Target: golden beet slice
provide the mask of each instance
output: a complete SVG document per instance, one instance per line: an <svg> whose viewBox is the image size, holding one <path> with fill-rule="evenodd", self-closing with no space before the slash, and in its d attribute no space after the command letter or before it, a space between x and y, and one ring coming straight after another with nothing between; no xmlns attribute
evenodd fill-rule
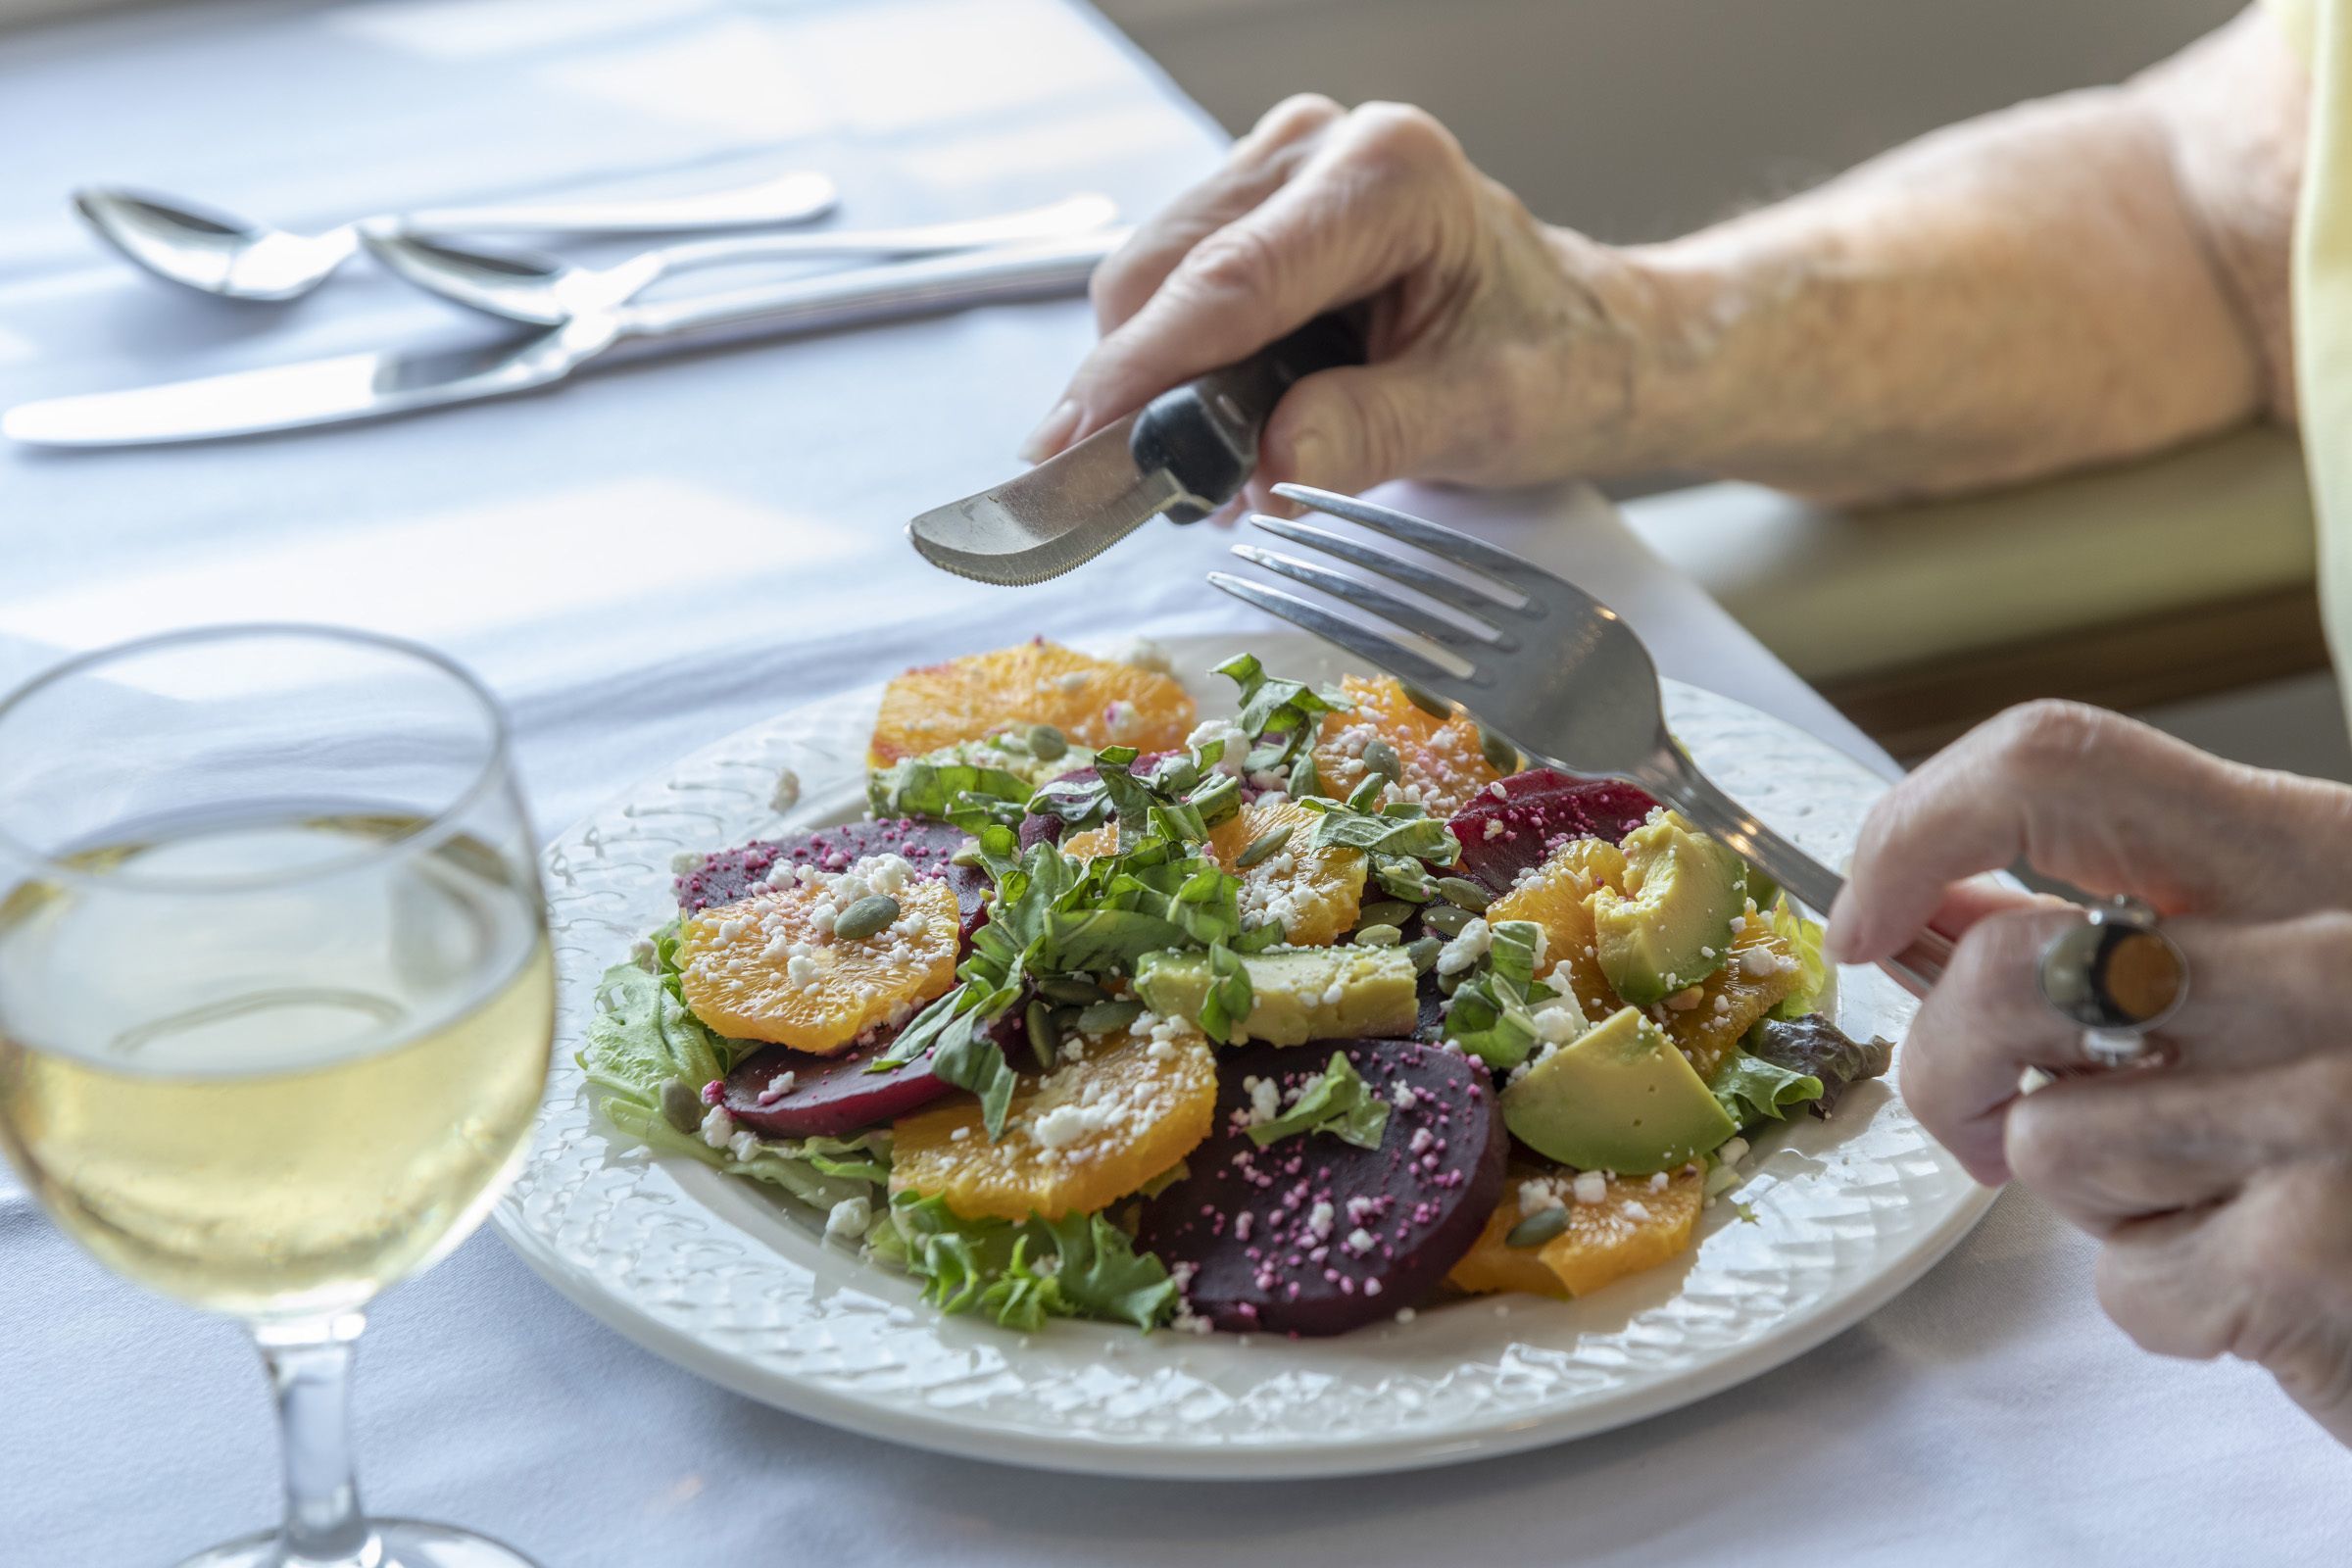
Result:
<svg viewBox="0 0 2352 1568"><path fill-rule="evenodd" d="M1053 1071L1019 1078L1001 1141L988 1140L978 1101L966 1097L926 1108L893 1124L892 1190L942 1198L959 1216L1022 1219L1034 1213L1050 1219L1102 1209L1177 1163L1208 1135L1216 1102L1216 1070L1209 1043L1189 1021L1160 1019L1147 1036L1123 1032L1067 1046Z"/></svg>
<svg viewBox="0 0 2352 1568"><path fill-rule="evenodd" d="M1704 1170L1693 1165L1676 1173L1659 1189L1646 1177L1608 1178L1601 1202L1582 1203L1572 1195L1573 1176L1515 1167L1498 1205L1477 1243L1448 1275L1448 1284L1475 1295L1512 1291L1556 1297L1580 1297L1678 1256L1690 1247L1703 1199ZM1556 1197L1565 1205L1566 1229L1540 1246L1512 1249L1505 1241L1513 1229ZM1534 1203L1523 1206L1522 1193L1531 1183L1540 1184Z"/></svg>
<svg viewBox="0 0 2352 1568"><path fill-rule="evenodd" d="M1323 792L1344 799L1367 774L1363 754L1370 743L1379 739L1395 751L1400 763L1399 794L1421 803L1432 816L1446 818L1460 810L1482 789L1502 775L1485 758L1477 724L1457 709L1444 720L1415 705L1398 682L1389 677L1370 679L1344 677L1340 687L1354 705L1353 711L1327 714L1312 752Z"/></svg>
<svg viewBox="0 0 2352 1568"><path fill-rule="evenodd" d="M1088 656L1042 640L909 670L888 683L869 746L869 762L875 767L995 733L1010 725L1052 724L1071 741L1094 749L1123 743L1146 753L1178 748L1198 721L1197 704L1172 675Z"/></svg>
<svg viewBox="0 0 2352 1568"><path fill-rule="evenodd" d="M1280 920L1288 942L1300 946L1331 945L1353 927L1360 911L1368 868L1363 852L1343 846L1312 848L1312 837L1322 815L1287 799L1263 799L1245 804L1238 813L1213 829L1206 851L1220 865L1242 877L1239 906L1246 924L1268 919ZM1239 857L1261 838L1287 827L1291 835L1278 849L1249 867L1238 867Z"/></svg>
<svg viewBox="0 0 2352 1568"><path fill-rule="evenodd" d="M699 1019L724 1036L774 1043L825 1056L847 1051L869 1029L899 1021L952 987L957 958L959 930L957 899L946 881L934 877L877 872L901 906L899 921L867 937L847 941L832 934L832 921L848 905L877 889L867 876L876 862L863 860L844 873L792 883L692 915L681 932L679 962L682 999Z"/></svg>

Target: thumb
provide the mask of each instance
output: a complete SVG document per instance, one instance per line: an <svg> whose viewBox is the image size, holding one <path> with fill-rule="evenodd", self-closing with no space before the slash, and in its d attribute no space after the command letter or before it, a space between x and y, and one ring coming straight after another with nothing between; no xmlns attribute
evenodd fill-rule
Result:
<svg viewBox="0 0 2352 1568"><path fill-rule="evenodd" d="M1273 484L1288 481L1352 495L1392 478L1414 476L1443 429L1427 378L1394 362L1382 365L1335 368L1304 377L1284 396L1269 420L1261 442L1260 464L1248 489L1250 505L1289 515L1298 509L1270 492Z"/></svg>

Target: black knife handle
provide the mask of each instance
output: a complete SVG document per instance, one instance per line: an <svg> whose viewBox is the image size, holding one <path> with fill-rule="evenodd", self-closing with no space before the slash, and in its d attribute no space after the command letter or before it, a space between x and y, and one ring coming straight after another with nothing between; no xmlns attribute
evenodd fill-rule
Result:
<svg viewBox="0 0 2352 1568"><path fill-rule="evenodd" d="M1180 524L1205 517L1238 494L1256 466L1262 430L1278 402L1298 380L1317 371L1365 362L1363 334L1352 315L1337 313L1316 318L1246 360L1202 374L1154 398L1141 413L1131 435L1131 453L1143 473L1165 468L1185 493L1164 514Z"/></svg>

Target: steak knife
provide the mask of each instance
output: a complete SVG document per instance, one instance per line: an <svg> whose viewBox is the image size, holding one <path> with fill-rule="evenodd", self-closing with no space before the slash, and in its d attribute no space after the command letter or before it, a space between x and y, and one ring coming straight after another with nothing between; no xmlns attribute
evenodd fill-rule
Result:
<svg viewBox="0 0 2352 1568"><path fill-rule="evenodd" d="M1260 435L1278 401L1298 380L1322 369L1362 363L1365 345L1355 318L1344 313L1320 317L1244 361L1203 373L1008 482L916 516L907 526L912 544L927 560L950 572L1001 586L1028 586L1068 572L1158 515L1183 524L1207 516L1239 493L1256 466Z"/></svg>
<svg viewBox="0 0 2352 1568"><path fill-rule="evenodd" d="M680 301L627 306L474 347L363 353L126 390L57 398L20 405L0 416L0 432L24 444L58 447L109 447L198 441L365 420L518 393L558 383L588 363L671 346L767 334L815 331L1000 301L1035 298L1080 291L1097 264L1124 239L1126 230L1108 229L1072 237L839 271Z"/></svg>

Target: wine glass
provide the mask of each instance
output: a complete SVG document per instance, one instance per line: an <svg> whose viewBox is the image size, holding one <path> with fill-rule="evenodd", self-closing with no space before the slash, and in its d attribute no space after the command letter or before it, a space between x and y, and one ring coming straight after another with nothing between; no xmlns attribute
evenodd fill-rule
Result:
<svg viewBox="0 0 2352 1568"><path fill-rule="evenodd" d="M429 1265L475 1228L517 1163L544 1084L553 1021L553 977L533 851L497 704L476 680L441 656L389 638L330 628L241 625L177 633L75 658L0 702L0 1142L56 1222L108 1267L151 1289L248 1325L275 1389L284 1446L286 1509L283 1526L197 1554L186 1568L530 1568L509 1547L451 1527L363 1514L348 1446L347 1381L364 1306L386 1285Z"/></svg>

